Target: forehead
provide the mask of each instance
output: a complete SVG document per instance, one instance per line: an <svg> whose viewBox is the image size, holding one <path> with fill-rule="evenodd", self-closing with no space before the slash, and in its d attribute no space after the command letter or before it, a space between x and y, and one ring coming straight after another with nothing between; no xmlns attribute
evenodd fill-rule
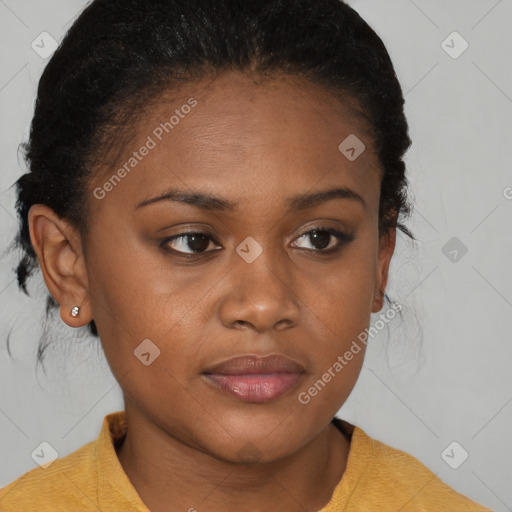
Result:
<svg viewBox="0 0 512 512"><path fill-rule="evenodd" d="M341 102L325 89L299 77L283 76L257 81L239 72L228 72L214 79L184 84L179 89L164 93L154 99L133 127L135 136L120 152L114 165L104 170L95 185L101 184L123 165L129 172L123 180L124 193L133 205L171 185L179 185L183 188L203 186L205 190L219 189L236 198L256 192L276 196L280 190L290 192L313 188L316 183L326 182L368 190L379 181L380 169L369 127L364 117L358 114L358 104L349 98ZM355 136L367 147L356 160L351 161L339 150L340 143ZM141 159L132 155L145 145L152 147Z"/></svg>
<svg viewBox="0 0 512 512"><path fill-rule="evenodd" d="M324 146L351 133L357 134L371 144L370 128L363 115L358 103L348 95L341 101L324 88L298 76L280 75L257 79L236 71L225 73L214 79L184 86L174 93L161 95L147 112L146 121L138 127L138 135L144 135L161 120L166 120L191 97L197 100L198 105L180 128L173 129L174 140L184 146L193 146L197 149L204 147L211 151L223 152L227 148L232 149L279 145L285 150L283 143L301 141L305 151L311 153L312 146Z"/></svg>

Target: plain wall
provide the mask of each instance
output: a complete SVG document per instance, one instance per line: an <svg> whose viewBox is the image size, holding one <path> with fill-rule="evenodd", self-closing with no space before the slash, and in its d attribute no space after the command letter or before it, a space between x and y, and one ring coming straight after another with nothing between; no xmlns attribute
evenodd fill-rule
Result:
<svg viewBox="0 0 512 512"><path fill-rule="evenodd" d="M414 455L456 490L497 511L512 510L512 379L511 373L512 263L512 150L510 122L512 115L512 76L510 27L512 23L512 2L489 0L352 0L351 5L370 23L387 45L405 94L412 146L406 158L415 210L408 224L419 240L416 247L400 235L392 263L388 294L403 304L403 319L397 318L369 342L364 368L352 394L338 415L358 425L374 438ZM31 298L18 291L14 271L19 254L5 252L16 233L14 183L25 170L17 149L20 142L27 140L38 79L47 61L30 47L44 30L59 41L86 2L75 0L7 0L0 2L1 51L0 88L0 225L2 254L0 280L0 487L36 466L30 454L44 439L56 448L61 458L97 437L105 414L123 408L122 394L93 338L75 339L76 332L56 317L55 342L47 357L48 375L35 371L35 357L42 326L45 286L39 273L30 281ZM458 469L450 468L440 455L453 440L460 444L470 456ZM452 54L461 48L462 40L449 35L457 31L470 46L455 59L442 48L445 38ZM11 332L12 359L8 356L4 339ZM459 251L459 261L451 261L454 247Z"/></svg>

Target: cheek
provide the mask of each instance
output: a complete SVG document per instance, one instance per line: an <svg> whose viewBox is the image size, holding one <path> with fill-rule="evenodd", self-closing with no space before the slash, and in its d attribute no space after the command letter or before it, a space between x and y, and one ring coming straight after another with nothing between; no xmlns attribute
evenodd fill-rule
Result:
<svg viewBox="0 0 512 512"><path fill-rule="evenodd" d="M338 276L322 283L322 292L317 294L313 309L312 319L317 325L315 332L314 350L310 347L311 366L312 372L297 394L297 400L308 414L326 421L336 413L349 396L357 381L363 364L366 347L366 333L371 313L371 300L373 296L373 280L370 276L372 264L361 260L356 264L339 271Z"/></svg>
<svg viewBox="0 0 512 512"><path fill-rule="evenodd" d="M191 301L188 297L196 297L205 291L200 283L186 277L192 272L183 267L171 266L164 250L158 247L158 241L149 242L141 240L125 226L119 226L117 230L113 228L99 230L92 236L88 252L89 289L94 318L98 326L117 328L121 337L127 336L137 339L149 338L165 329L169 329L191 309Z"/></svg>

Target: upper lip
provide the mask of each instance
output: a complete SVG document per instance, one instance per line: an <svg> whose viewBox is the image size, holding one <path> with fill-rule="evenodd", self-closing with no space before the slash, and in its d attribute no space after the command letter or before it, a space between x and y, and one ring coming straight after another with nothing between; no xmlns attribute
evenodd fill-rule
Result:
<svg viewBox="0 0 512 512"><path fill-rule="evenodd" d="M210 374L237 375L275 373L304 373L304 367L295 361L282 355L276 354L272 354L264 356L253 355L249 354L228 359L206 369L203 373Z"/></svg>

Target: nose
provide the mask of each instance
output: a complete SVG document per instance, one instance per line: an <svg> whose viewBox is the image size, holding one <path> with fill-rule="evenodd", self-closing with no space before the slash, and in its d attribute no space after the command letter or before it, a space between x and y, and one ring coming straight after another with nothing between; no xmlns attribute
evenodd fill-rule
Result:
<svg viewBox="0 0 512 512"><path fill-rule="evenodd" d="M273 251L264 251L253 263L248 263L236 255L233 270L229 273L225 285L225 290L219 310L222 323L229 328L251 328L259 333L290 328L298 324L300 316L300 300L296 293L292 274L290 261L281 256L281 263L276 261L278 257Z"/></svg>

